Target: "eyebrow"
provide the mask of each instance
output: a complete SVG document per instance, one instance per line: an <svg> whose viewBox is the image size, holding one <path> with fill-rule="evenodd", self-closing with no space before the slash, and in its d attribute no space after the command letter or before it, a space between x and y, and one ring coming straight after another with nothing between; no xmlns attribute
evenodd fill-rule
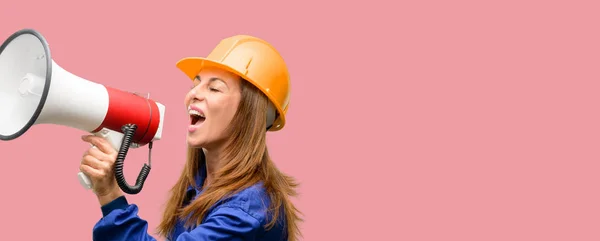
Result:
<svg viewBox="0 0 600 241"><path fill-rule="evenodd" d="M209 80L209 82L219 81L223 82L227 87L227 83L223 80L217 77L211 77ZM202 82L201 77L198 75L196 75L195 79L200 80L198 81Z"/></svg>

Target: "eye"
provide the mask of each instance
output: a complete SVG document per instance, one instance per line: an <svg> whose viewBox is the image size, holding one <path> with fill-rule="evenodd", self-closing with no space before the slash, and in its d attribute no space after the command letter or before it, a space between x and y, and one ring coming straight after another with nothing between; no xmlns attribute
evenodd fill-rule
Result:
<svg viewBox="0 0 600 241"><path fill-rule="evenodd" d="M215 92L219 92L219 90L215 88L211 87L209 87L209 90Z"/></svg>

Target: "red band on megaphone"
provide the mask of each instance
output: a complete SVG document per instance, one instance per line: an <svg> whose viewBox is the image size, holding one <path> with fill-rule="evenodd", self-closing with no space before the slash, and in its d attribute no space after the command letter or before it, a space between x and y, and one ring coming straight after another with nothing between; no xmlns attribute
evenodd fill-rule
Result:
<svg viewBox="0 0 600 241"><path fill-rule="evenodd" d="M115 131L122 132L121 127L126 124L133 124L137 125L137 129L133 137L133 142L144 145L150 142L156 134L160 120L160 115L158 107L154 101L134 94L117 89L105 86L108 92L109 100L108 110L102 124L94 132L101 130L103 128L107 128Z"/></svg>

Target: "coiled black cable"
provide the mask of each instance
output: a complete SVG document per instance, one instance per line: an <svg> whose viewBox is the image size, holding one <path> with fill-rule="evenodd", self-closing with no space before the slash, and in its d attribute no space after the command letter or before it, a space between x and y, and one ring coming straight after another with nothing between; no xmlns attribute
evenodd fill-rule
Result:
<svg viewBox="0 0 600 241"><path fill-rule="evenodd" d="M151 167L151 160L150 158L151 154L152 142L149 143L149 163L144 165L141 170L137 178L135 186L130 186L125 179L123 171L124 160L126 156L132 142L133 137L138 127L134 124L127 124L122 127L122 129L124 136L114 167L115 174L116 180L120 188L126 193L131 194L135 194L139 193L142 189L145 181L150 171Z"/></svg>

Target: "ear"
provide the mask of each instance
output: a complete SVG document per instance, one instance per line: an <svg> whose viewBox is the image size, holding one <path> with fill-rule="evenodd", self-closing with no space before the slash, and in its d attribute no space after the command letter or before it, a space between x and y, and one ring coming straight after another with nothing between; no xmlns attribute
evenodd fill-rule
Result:
<svg viewBox="0 0 600 241"><path fill-rule="evenodd" d="M276 118L277 114L276 108L275 107L271 101L268 102L267 115L267 120L266 125L268 130L271 126L272 126Z"/></svg>

